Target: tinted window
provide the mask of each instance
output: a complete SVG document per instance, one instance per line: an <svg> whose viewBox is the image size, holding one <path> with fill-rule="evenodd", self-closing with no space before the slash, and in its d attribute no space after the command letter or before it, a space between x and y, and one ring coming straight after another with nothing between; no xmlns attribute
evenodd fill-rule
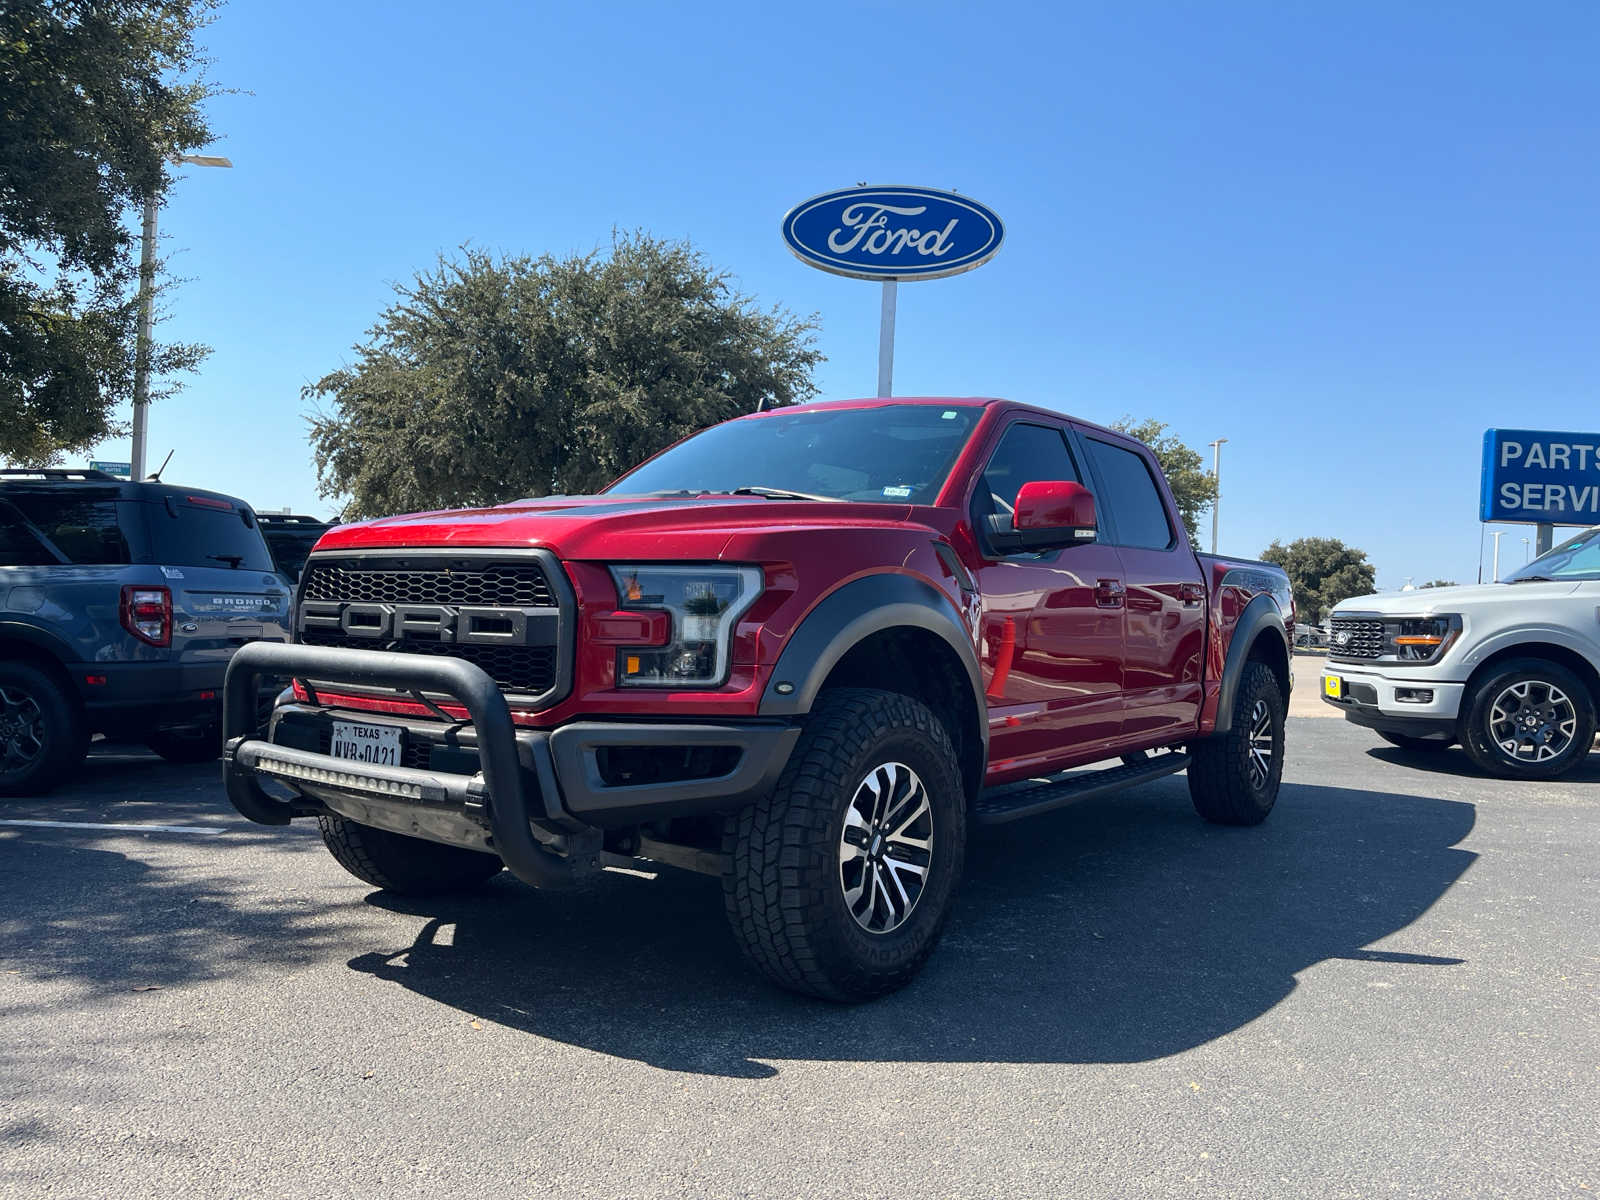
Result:
<svg viewBox="0 0 1600 1200"><path fill-rule="evenodd" d="M1102 508L1109 513L1119 545L1167 550L1172 545L1173 535L1160 493L1143 457L1127 449L1088 438L1087 448L1100 479L1103 495L1098 499Z"/></svg>
<svg viewBox="0 0 1600 1200"><path fill-rule="evenodd" d="M115 490L60 488L36 492L9 490L6 496L41 533L67 562L82 565L119 565L131 562L133 557L123 526L128 507L116 498Z"/></svg>
<svg viewBox="0 0 1600 1200"><path fill-rule="evenodd" d="M21 515L7 504L0 503L0 566L18 566L55 565L58 561L28 527Z"/></svg>
<svg viewBox="0 0 1600 1200"><path fill-rule="evenodd" d="M1014 424L1004 434L983 474L978 500L980 504L987 499L992 506L990 512L1010 515L1014 512L1016 497L1023 483L1045 481L1082 482L1061 431L1044 426L1029 424Z"/></svg>
<svg viewBox="0 0 1600 1200"><path fill-rule="evenodd" d="M164 500L143 503L150 544L150 561L161 565L226 568L271 572L275 569L272 558L251 513L231 505L225 509L210 506L225 503L201 497L192 501L172 495Z"/></svg>
<svg viewBox="0 0 1600 1200"><path fill-rule="evenodd" d="M820 405L784 410L756 419L735 421L710 428L670 449L605 489L608 493L627 495L685 492L691 494L724 493L747 487L780 489L835 499L923 504L933 504L982 409L967 405L897 405L844 409Z"/></svg>
<svg viewBox="0 0 1600 1200"><path fill-rule="evenodd" d="M303 569L310 552L325 530L320 528L313 530L262 530L279 570L293 578L297 578Z"/></svg>

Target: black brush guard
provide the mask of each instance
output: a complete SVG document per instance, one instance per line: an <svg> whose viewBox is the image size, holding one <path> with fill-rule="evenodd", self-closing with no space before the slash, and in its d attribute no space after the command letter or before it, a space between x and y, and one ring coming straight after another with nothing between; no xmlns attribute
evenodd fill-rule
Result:
<svg viewBox="0 0 1600 1200"><path fill-rule="evenodd" d="M482 669L459 659L394 652L256 642L241 647L231 659L225 680L223 778L230 802L245 818L266 825L287 825L295 813L293 805L270 797L258 780L257 767L264 759L329 772L343 772L415 790L428 800L458 806L466 813L486 816L494 850L516 876L531 885L548 888L567 886L586 865L543 846L531 832L529 807L510 709L496 684ZM452 697L466 708L475 731L482 778L354 762L272 744L260 738L257 697L262 676L300 677L414 693L433 693Z"/></svg>

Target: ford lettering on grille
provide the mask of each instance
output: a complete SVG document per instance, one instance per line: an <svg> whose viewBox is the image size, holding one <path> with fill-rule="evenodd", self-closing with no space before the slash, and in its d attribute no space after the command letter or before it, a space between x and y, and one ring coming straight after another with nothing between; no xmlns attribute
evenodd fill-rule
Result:
<svg viewBox="0 0 1600 1200"><path fill-rule="evenodd" d="M410 639L460 645L508 645L553 644L556 640L559 616L555 610L534 608L466 607L439 605L394 605L379 603L346 603L308 600L302 603L302 628L381 642L403 642Z"/></svg>

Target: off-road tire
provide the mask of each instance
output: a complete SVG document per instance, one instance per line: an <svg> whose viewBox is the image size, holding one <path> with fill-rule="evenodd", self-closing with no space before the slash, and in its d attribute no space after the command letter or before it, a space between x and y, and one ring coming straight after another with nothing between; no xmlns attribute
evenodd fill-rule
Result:
<svg viewBox="0 0 1600 1200"><path fill-rule="evenodd" d="M765 975L784 988L838 1002L866 1001L905 985L923 966L938 942L961 874L965 852L966 814L960 763L947 729L923 703L901 694L867 689L840 689L822 693L772 794L725 819L724 909L745 956ZM867 777L884 764L903 764L919 778L928 798L932 829L925 881L902 924L885 932L868 932L849 911L841 875L841 845L847 812Z"/></svg>
<svg viewBox="0 0 1600 1200"><path fill-rule="evenodd" d="M0 697L9 697L0 704L0 796L37 795L47 793L80 765L87 751L88 739L82 713L76 699L54 675L28 662L0 662ZM13 739L18 754L31 747L33 751L25 761L11 761ZM15 729L4 722L17 721Z"/></svg>
<svg viewBox="0 0 1600 1200"><path fill-rule="evenodd" d="M222 733L220 725L198 730L160 730L147 735L144 745L166 761L177 764L193 764L213 761L220 756L222 747Z"/></svg>
<svg viewBox="0 0 1600 1200"><path fill-rule="evenodd" d="M1209 738L1190 746L1191 760L1187 773L1191 800L1198 815L1212 823L1237 826L1257 825L1267 818L1277 799L1283 767L1285 702L1276 674L1262 661L1247 662L1234 702L1230 732ZM1271 748L1270 763L1260 779L1252 769L1252 730L1259 725L1260 713L1266 716Z"/></svg>
<svg viewBox="0 0 1600 1200"><path fill-rule="evenodd" d="M1479 769L1501 778L1539 780L1554 779L1584 764L1592 748L1596 730L1595 698L1582 680L1563 666L1545 659L1517 658L1498 663L1465 695L1458 732L1464 752ZM1494 700L1507 688L1523 680L1557 686L1572 702L1577 724L1567 749L1545 762L1516 762L1502 751L1489 732L1488 720Z"/></svg>
<svg viewBox="0 0 1600 1200"><path fill-rule="evenodd" d="M397 895L424 896L469 890L483 884L503 869L502 861L494 855L402 835L353 822L339 815L327 814L317 818L325 845L339 864L359 879Z"/></svg>
<svg viewBox="0 0 1600 1200"><path fill-rule="evenodd" d="M1401 733L1379 730L1378 733L1381 738L1397 748L1407 751L1437 753L1448 749L1453 745L1452 741L1445 739L1420 737Z"/></svg>

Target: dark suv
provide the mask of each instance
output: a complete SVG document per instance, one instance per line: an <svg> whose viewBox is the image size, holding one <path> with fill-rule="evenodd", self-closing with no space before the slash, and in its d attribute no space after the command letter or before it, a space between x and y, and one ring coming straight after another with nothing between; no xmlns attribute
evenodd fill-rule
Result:
<svg viewBox="0 0 1600 1200"><path fill-rule="evenodd" d="M236 648L254 639L287 640L289 597L249 506L228 496L174 485L126 482L97 471L0 471L0 794L37 793L48 789L80 762L94 733L141 742L172 761L204 761L219 750L221 692L228 662Z"/></svg>
<svg viewBox="0 0 1600 1200"><path fill-rule="evenodd" d="M257 513L257 520L279 570L290 582L297 582L309 555L323 534L333 526L312 516L275 513Z"/></svg>

